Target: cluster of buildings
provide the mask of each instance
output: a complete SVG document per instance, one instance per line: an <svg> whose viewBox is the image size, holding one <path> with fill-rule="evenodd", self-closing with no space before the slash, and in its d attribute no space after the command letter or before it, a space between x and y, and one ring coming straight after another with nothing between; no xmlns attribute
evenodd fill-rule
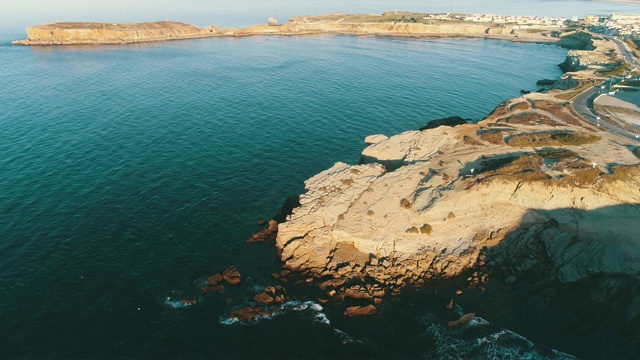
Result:
<svg viewBox="0 0 640 360"><path fill-rule="evenodd" d="M589 15L582 19L575 17L551 17L529 16L516 16L485 14L428 14L423 17L424 20L435 20L444 21L451 20L498 24L525 27L541 27L545 26L562 27L573 24L586 26L592 31L620 37L640 37L640 14Z"/></svg>
<svg viewBox="0 0 640 360"><path fill-rule="evenodd" d="M610 15L590 15L585 18L584 21L591 31L622 37L636 37L640 36L640 14L612 14Z"/></svg>
<svg viewBox="0 0 640 360"><path fill-rule="evenodd" d="M579 18L575 17L571 18L563 17L550 17L528 16L513 16L505 15L483 14L448 14L431 14L422 18L426 20L453 20L491 23L508 25L537 26L563 26L571 22L578 22Z"/></svg>

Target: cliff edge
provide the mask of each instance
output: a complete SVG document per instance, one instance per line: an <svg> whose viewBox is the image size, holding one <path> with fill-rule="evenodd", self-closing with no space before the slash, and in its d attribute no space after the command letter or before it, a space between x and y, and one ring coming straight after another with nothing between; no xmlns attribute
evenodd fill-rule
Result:
<svg viewBox="0 0 640 360"><path fill-rule="evenodd" d="M596 328L600 326L627 335L640 347L640 298L636 289L640 289L640 245L637 240L640 220L640 160L638 143L611 134L578 116L571 107L570 99L583 90L593 78L574 79L567 77L562 80L575 89L530 94L506 101L479 123L404 132L390 137L380 135L368 136L359 165L339 163L305 181L306 192L286 222L279 224L276 246L286 273L316 287L322 292L321 299L373 307L409 288L422 288L449 281L455 282L458 290L441 296L452 299L461 294L476 290L485 303L501 304L499 300L528 288L525 299L536 299L532 308L555 301L573 312L576 320ZM507 313L501 323L517 326L517 318ZM505 312L505 304L485 307L485 311Z"/></svg>

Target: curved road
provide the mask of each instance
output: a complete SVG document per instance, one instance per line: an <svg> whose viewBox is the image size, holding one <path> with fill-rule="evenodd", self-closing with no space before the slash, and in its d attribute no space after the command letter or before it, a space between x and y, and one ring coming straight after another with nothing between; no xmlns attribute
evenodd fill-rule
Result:
<svg viewBox="0 0 640 360"><path fill-rule="evenodd" d="M625 137L625 138L636 142L640 142L640 136L605 122L601 122L593 112L593 102L600 94L601 86L606 82L603 82L592 87L586 90L576 97L571 104L574 111L585 119L602 128L612 133ZM640 63L638 59L633 52L629 49L627 45L619 40L613 38L607 37L610 40L614 41L618 47L626 62L634 66L638 66Z"/></svg>
<svg viewBox="0 0 640 360"><path fill-rule="evenodd" d="M631 66L636 67L640 65L640 62L633 51L629 47L627 44L617 39L610 37L604 37L609 40L613 41L617 46L619 50L625 61L631 65Z"/></svg>

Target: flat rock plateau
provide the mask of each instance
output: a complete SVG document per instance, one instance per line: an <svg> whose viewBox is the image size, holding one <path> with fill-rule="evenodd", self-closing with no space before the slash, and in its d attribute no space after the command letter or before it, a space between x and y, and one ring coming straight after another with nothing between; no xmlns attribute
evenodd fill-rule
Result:
<svg viewBox="0 0 640 360"><path fill-rule="evenodd" d="M13 42L16 45L49 45L100 44L117 44L199 38L211 36L212 32L210 30L183 23L171 21L163 21L159 22L137 23L127 24L84 22L60 22L26 28L28 39Z"/></svg>

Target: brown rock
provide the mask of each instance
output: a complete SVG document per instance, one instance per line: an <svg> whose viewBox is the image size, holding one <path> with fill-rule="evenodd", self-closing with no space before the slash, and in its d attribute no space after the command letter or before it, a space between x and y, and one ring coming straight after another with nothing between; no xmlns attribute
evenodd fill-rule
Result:
<svg viewBox="0 0 640 360"><path fill-rule="evenodd" d="M454 301L451 299L449 303L444 307L449 310L451 310L452 309L454 305Z"/></svg>
<svg viewBox="0 0 640 360"><path fill-rule="evenodd" d="M267 220L266 222L266 219L261 219L257 221L257 225L261 226L266 224Z"/></svg>
<svg viewBox="0 0 640 360"><path fill-rule="evenodd" d="M272 286L269 286L264 289L264 292L271 295L275 295L276 293L276 288Z"/></svg>
<svg viewBox="0 0 640 360"><path fill-rule="evenodd" d="M273 231L277 231L278 222L274 220L270 220L269 223L269 229Z"/></svg>
<svg viewBox="0 0 640 360"><path fill-rule="evenodd" d="M274 302L274 298L266 293L264 292L261 293L256 295L253 298L254 301L265 304L269 304Z"/></svg>
<svg viewBox="0 0 640 360"><path fill-rule="evenodd" d="M449 328L453 328L462 325L469 323L475 316L475 313L468 313L463 315L457 320L448 322L448 326Z"/></svg>
<svg viewBox="0 0 640 360"><path fill-rule="evenodd" d="M353 317L358 316L367 316L372 315L377 313L377 308L373 305L369 305L365 306L352 306L347 308L344 313L345 316Z"/></svg>
<svg viewBox="0 0 640 360"><path fill-rule="evenodd" d="M277 19L270 17L268 19L268 25L271 26L277 26L278 24L278 23Z"/></svg>
<svg viewBox="0 0 640 360"><path fill-rule="evenodd" d="M237 268L233 267L230 267L224 270L222 275L225 281L232 285L236 285L240 283L241 281L241 275Z"/></svg>
<svg viewBox="0 0 640 360"><path fill-rule="evenodd" d="M223 281L224 279L223 275L220 273L218 273L207 278L208 284L214 286L216 285Z"/></svg>
<svg viewBox="0 0 640 360"><path fill-rule="evenodd" d="M183 305L188 306L195 305L197 303L197 299L183 299L180 301Z"/></svg>
<svg viewBox="0 0 640 360"><path fill-rule="evenodd" d="M373 296L364 288L358 285L354 286L346 289L344 292L345 297L347 297L357 299L371 299Z"/></svg>
<svg viewBox="0 0 640 360"><path fill-rule="evenodd" d="M260 306L254 307L246 307L235 310L229 314L228 318L236 319L242 321L248 321L253 320L260 316L265 316L271 313L264 311L264 307Z"/></svg>
<svg viewBox="0 0 640 360"><path fill-rule="evenodd" d="M268 227L257 232L252 235L247 239L247 243L251 243L267 241L271 241L275 240L277 234L278 224L275 220L271 220Z"/></svg>
<svg viewBox="0 0 640 360"><path fill-rule="evenodd" d="M219 285L205 285L201 287L202 292L209 293L207 292L222 290L224 289L224 286L221 284L217 284Z"/></svg>

